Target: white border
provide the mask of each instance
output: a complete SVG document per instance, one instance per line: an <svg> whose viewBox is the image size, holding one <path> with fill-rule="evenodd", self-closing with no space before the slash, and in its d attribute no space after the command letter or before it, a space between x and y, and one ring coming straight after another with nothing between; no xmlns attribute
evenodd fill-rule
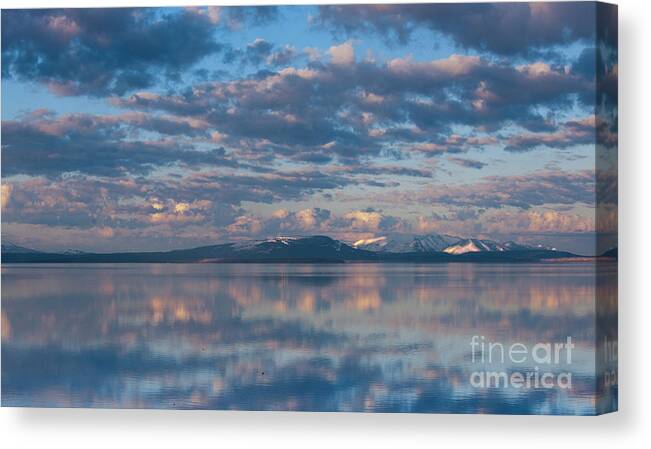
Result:
<svg viewBox="0 0 651 449"><path fill-rule="evenodd" d="M295 447L310 448L421 448L496 447L557 448L576 447L651 447L649 377L650 359L651 281L649 277L651 248L648 204L651 191L651 148L648 135L651 101L648 81L651 77L649 46L651 39L651 1L619 0L620 32L619 72L620 162L620 329L619 333L620 383L620 413L598 417L572 417L380 414L262 412L103 410L73 409L0 409L0 445L9 448L36 447L58 448L89 447L114 449L118 446L153 448L241 447L266 449ZM201 4L278 4L273 1L226 1L142 0L60 1L0 0L0 8L80 6L151 6ZM283 4L301 4L318 2L285 0ZM329 0L323 3L351 3Z"/></svg>

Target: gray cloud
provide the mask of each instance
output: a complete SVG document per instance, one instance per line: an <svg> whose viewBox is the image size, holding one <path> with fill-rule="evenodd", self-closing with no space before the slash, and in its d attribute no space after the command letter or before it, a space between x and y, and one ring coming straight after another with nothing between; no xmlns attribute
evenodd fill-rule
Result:
<svg viewBox="0 0 651 449"><path fill-rule="evenodd" d="M570 204L581 203L589 205L594 204L596 187L594 174L590 172L572 172L551 171L524 175L502 176L488 176L474 183L466 184L447 185L443 188L439 186L432 186L416 192L402 192L379 195L377 200L404 203L434 204L458 207L476 207L486 209L499 209L507 207L512 207L526 210L536 206L551 204Z"/></svg>
<svg viewBox="0 0 651 449"><path fill-rule="evenodd" d="M39 10L5 10L2 15L2 74L4 78L14 77L20 80L35 81L46 85L57 94L100 96L119 94L149 87L161 80L178 81L184 72L207 56L223 50L225 46L216 40L215 31L224 22L230 27L247 22L258 23L275 18L275 8L208 8L188 8L181 11L159 10L152 8L43 9Z"/></svg>
<svg viewBox="0 0 651 449"><path fill-rule="evenodd" d="M493 131L510 123L520 124L527 129L547 121L537 113L539 107L569 108L574 105L574 97L590 90L595 84L579 75L540 63L515 67L493 63L478 57L454 55L445 59L423 62L406 59L396 59L380 65L366 61L345 65L334 63L314 63L306 69L287 68L276 72L261 72L252 77L197 85L190 90L167 95L144 92L111 100L117 106L148 111L163 111L177 115L189 115L207 122L224 136L224 143L271 153L277 156L305 162L326 163L336 159L349 162L382 154L392 155L410 149L430 154L462 152L469 148L490 144L490 138L453 136L450 128L455 125L466 125L478 130Z"/></svg>
<svg viewBox="0 0 651 449"><path fill-rule="evenodd" d="M230 48L224 52L222 61L227 64L234 64L238 63L242 66L249 65L257 67L261 65L272 67L278 67L285 66L293 62L300 56L293 47L288 45L280 48L273 44L262 38L257 38L252 42L247 44L245 48Z"/></svg>
<svg viewBox="0 0 651 449"><path fill-rule="evenodd" d="M201 151L194 149L182 140L161 139L130 139L129 126L140 126L146 130L154 130L166 134L175 134L179 132L196 133L189 124L168 119L139 116L98 116L83 114L75 114L58 117L47 116L20 120L2 121L2 176L9 176L21 174L33 175L58 176L64 173L76 172L106 176L115 176L147 174L157 167L180 165L192 168L202 165L235 166L240 165L227 157L224 149L219 147Z"/></svg>
<svg viewBox="0 0 651 449"><path fill-rule="evenodd" d="M552 132L523 133L513 135L506 139L505 150L511 152L524 152L533 150L542 147L561 149L576 145L585 144L595 144L596 140L596 129L594 117L590 116L581 120L570 120L557 126Z"/></svg>
<svg viewBox="0 0 651 449"><path fill-rule="evenodd" d="M460 158L456 157L451 157L447 159L454 164L467 168L480 169L489 164L483 162L471 159Z"/></svg>
<svg viewBox="0 0 651 449"><path fill-rule="evenodd" d="M569 2L563 3L540 2L536 3L503 3L382 5L337 5L320 7L316 22L325 28L337 30L349 34L376 32L389 41L406 43L417 28L424 28L449 36L459 47L491 52L501 55L527 55L546 48L594 38L596 18L595 5L590 3Z"/></svg>

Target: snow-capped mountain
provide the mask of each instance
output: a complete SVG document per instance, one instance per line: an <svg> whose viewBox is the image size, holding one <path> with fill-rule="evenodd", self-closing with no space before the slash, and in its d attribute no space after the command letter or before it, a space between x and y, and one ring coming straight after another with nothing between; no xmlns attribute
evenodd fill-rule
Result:
<svg viewBox="0 0 651 449"><path fill-rule="evenodd" d="M63 253L50 253L40 252L5 242L2 247L3 262L10 263L219 263L329 263L364 262L419 263L470 262L533 262L551 258L576 257L574 254L537 247L530 247L513 242L499 243L488 240L466 239L443 235L392 238L386 237L357 242L356 247L326 236L276 237L263 240L254 240L159 252L93 253L70 251Z"/></svg>
<svg viewBox="0 0 651 449"><path fill-rule="evenodd" d="M209 259L256 260L261 258L268 259L306 259L331 260L358 259L366 252L359 251L344 243L326 236L288 237L283 236L260 240L253 240L176 251L173 253L196 256L200 258Z"/></svg>
<svg viewBox="0 0 651 449"><path fill-rule="evenodd" d="M505 251L509 250L504 246L496 242L489 240L483 240L471 238L469 239L465 239L460 241L455 244L443 249L443 252L457 255L472 252Z"/></svg>
<svg viewBox="0 0 651 449"><path fill-rule="evenodd" d="M438 234L421 235L397 234L356 241L352 246L357 249L360 249L377 252L403 253L424 252L438 252L462 240L460 237Z"/></svg>
<svg viewBox="0 0 651 449"><path fill-rule="evenodd" d="M457 255L474 252L490 252L519 251L535 249L549 249L542 246L532 246L510 241L502 243L486 239L466 238L442 234L415 235L403 234L397 234L356 241L352 246L357 249L383 253L419 253L442 252L449 254Z"/></svg>
<svg viewBox="0 0 651 449"><path fill-rule="evenodd" d="M237 242L232 244L232 249L239 251L251 250L257 247L272 247L276 245L280 245L289 246L304 237L298 236L278 236L265 239L248 240Z"/></svg>

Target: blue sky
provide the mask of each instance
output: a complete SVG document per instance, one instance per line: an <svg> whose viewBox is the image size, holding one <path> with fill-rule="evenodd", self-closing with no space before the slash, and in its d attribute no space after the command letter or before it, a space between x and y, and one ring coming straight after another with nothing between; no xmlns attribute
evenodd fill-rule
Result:
<svg viewBox="0 0 651 449"><path fill-rule="evenodd" d="M439 233L539 243L590 253L595 223L595 135L612 147L616 130L616 97L608 91L608 80L616 77L616 54L608 53L608 35L596 50L595 5L590 3L500 4L154 8L146 9L2 10L2 239L41 249L73 248L98 251L175 248L283 234L327 234L350 242L383 235ZM595 103L595 91L602 80L601 97Z"/></svg>

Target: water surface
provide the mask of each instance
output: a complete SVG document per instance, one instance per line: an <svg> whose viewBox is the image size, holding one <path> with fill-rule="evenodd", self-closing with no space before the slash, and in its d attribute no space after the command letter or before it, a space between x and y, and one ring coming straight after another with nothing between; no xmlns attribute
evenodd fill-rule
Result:
<svg viewBox="0 0 651 449"><path fill-rule="evenodd" d="M595 266L591 263L490 265L460 264L303 264L154 264L2 265L2 405L7 406L193 408L206 409L489 413L593 414L595 405ZM470 373L483 367L472 361L470 341L474 334L499 343L520 342L527 344L563 341L570 335L576 346L571 364L551 367L553 372L572 371L572 389L475 388L469 382ZM601 288L616 288L614 268L602 278Z"/></svg>

